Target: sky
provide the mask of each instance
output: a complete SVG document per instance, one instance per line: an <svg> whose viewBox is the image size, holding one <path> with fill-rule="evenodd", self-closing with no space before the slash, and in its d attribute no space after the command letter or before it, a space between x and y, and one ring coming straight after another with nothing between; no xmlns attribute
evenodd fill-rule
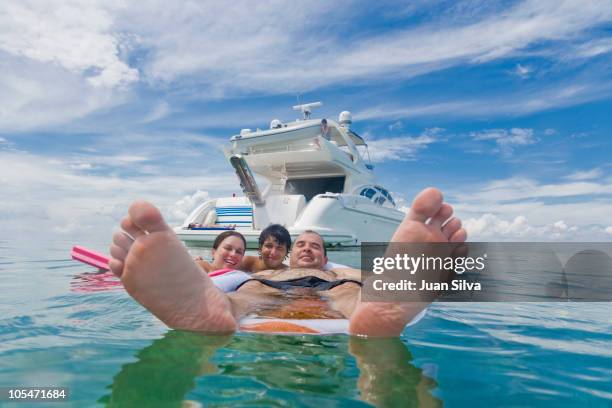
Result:
<svg viewBox="0 0 612 408"><path fill-rule="evenodd" d="M473 241L612 241L612 0L602 1L470 1L355 2L351 1L173 1L6 1L0 4L0 239L36 242L52 239L84 244L108 238L133 199L147 199L157 204L171 223L177 226L202 199L241 193L237 179L222 153L222 147L242 128L267 128L273 118L289 121L298 117L290 107L298 102L324 102L313 116L335 119L343 109L353 112L353 129L366 139L379 183L389 189L405 211L417 192L426 186L438 186L461 218Z"/></svg>

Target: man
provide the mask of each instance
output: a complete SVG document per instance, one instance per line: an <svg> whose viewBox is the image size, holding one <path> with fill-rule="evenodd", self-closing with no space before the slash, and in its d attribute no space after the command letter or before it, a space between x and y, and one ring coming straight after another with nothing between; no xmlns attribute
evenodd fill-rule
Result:
<svg viewBox="0 0 612 408"><path fill-rule="evenodd" d="M330 129L326 119L324 117L321 122L321 136L326 139L329 140L331 140Z"/></svg>
<svg viewBox="0 0 612 408"><path fill-rule="evenodd" d="M323 270L328 260L322 237L314 231L305 231L295 240L290 259L290 268L281 272L277 270L266 270L252 274L251 279L241 284L236 291L227 294L234 308L234 315L238 318L251 314L256 311L259 316L279 318L307 318L311 319L330 318L348 318L355 306L361 286L359 271L348 268ZM277 296L289 292L294 296ZM299 296L294 295L299 291Z"/></svg>
<svg viewBox="0 0 612 408"><path fill-rule="evenodd" d="M322 317L344 317L348 319L350 334L386 337L399 336L406 324L427 305L420 303L361 302L359 284L355 282L355 275L345 271L324 271L320 268L327 260L322 240L312 232L301 235L294 245L291 257L292 268L288 270L259 272L234 292L227 295L216 288L211 279L202 273L177 237L164 221L159 211L147 202L135 202L120 225L134 240L122 233L114 234L109 267L122 281L128 293L171 328L210 332L231 332L238 329L240 320L245 315L255 313L263 316L298 312L296 305L311 309L308 315ZM442 195L437 189L429 188L420 193L415 199L409 213L393 235L392 242L465 242L466 234L458 218L452 217L452 206L443 203ZM301 290L286 292L284 287L274 287L274 283L284 285L290 280L308 278L316 284L307 288L308 294L301 295Z"/></svg>

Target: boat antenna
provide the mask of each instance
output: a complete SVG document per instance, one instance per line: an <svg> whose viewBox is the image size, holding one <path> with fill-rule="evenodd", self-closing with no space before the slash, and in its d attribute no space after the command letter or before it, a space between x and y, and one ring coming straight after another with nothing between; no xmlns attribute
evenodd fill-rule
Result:
<svg viewBox="0 0 612 408"><path fill-rule="evenodd" d="M304 121L305 120L310 119L311 113L312 113L312 109L318 107L322 106L322 102L312 102L314 103L300 104L296 105L291 108L296 111L301 111L303 116Z"/></svg>

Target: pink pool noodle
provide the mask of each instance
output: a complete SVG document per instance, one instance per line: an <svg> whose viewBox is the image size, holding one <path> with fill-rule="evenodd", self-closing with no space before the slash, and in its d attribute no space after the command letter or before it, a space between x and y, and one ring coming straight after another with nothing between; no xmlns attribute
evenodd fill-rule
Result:
<svg viewBox="0 0 612 408"><path fill-rule="evenodd" d="M95 267L102 270L109 270L108 261L109 263L109 258L104 255L80 246L73 246L71 253L72 259L82 262Z"/></svg>

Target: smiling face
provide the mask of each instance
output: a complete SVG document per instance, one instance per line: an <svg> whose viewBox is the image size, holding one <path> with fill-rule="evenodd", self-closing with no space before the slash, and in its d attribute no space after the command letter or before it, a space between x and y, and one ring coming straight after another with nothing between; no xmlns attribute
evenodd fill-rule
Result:
<svg viewBox="0 0 612 408"><path fill-rule="evenodd" d="M292 268L301 268L322 269L328 260L324 252L324 244L322 239L318 234L306 232L301 234L295 242L292 249L290 264Z"/></svg>
<svg viewBox="0 0 612 408"><path fill-rule="evenodd" d="M272 236L268 236L262 245L260 249L261 254L261 258L267 268L272 269L278 269L282 267L283 260L284 260L287 254L288 250L286 245L280 243L277 239Z"/></svg>
<svg viewBox="0 0 612 408"><path fill-rule="evenodd" d="M212 250L213 263L212 264L213 270L217 270L227 268L234 269L238 269L244 255L245 249L243 240L237 236L229 236L221 242L217 248Z"/></svg>

